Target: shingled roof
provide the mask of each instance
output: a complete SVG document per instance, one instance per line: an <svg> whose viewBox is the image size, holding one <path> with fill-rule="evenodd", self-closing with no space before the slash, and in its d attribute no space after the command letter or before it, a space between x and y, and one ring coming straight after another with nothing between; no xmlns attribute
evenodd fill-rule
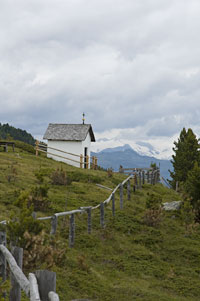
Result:
<svg viewBox="0 0 200 301"><path fill-rule="evenodd" d="M91 124L54 124L50 123L44 135L43 139L52 140L72 141L83 141L85 140L88 133L89 132L90 133L91 141L95 143L95 139Z"/></svg>

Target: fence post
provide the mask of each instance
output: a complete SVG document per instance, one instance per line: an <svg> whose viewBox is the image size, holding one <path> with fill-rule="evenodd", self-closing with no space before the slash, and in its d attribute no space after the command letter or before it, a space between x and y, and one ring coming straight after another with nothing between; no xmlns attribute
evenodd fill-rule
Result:
<svg viewBox="0 0 200 301"><path fill-rule="evenodd" d="M145 173L143 169L142 174L142 183L144 186L145 182Z"/></svg>
<svg viewBox="0 0 200 301"><path fill-rule="evenodd" d="M39 141L37 139L36 142L36 156L38 156L38 151L39 147L38 144L39 146Z"/></svg>
<svg viewBox="0 0 200 301"><path fill-rule="evenodd" d="M104 204L102 201L100 204L100 223L101 227L104 227Z"/></svg>
<svg viewBox="0 0 200 301"><path fill-rule="evenodd" d="M127 199L130 200L131 199L130 190L130 180L128 180L127 183Z"/></svg>
<svg viewBox="0 0 200 301"><path fill-rule="evenodd" d="M92 169L95 169L95 158L96 157L92 156Z"/></svg>
<svg viewBox="0 0 200 301"><path fill-rule="evenodd" d="M75 235L75 216L76 215L72 214L70 216L70 220L69 235L69 246L71 249L74 245Z"/></svg>
<svg viewBox="0 0 200 301"><path fill-rule="evenodd" d="M2 279L3 282L6 281L6 260L3 254L2 255L0 251L0 275ZM6 232L0 232L0 244L4 244L2 245L6 246Z"/></svg>
<svg viewBox="0 0 200 301"><path fill-rule="evenodd" d="M116 194L112 193L112 198L111 196L112 202L112 214L114 218L115 215L115 195Z"/></svg>
<svg viewBox="0 0 200 301"><path fill-rule="evenodd" d="M141 172L139 170L139 189L143 188L142 187L141 178Z"/></svg>
<svg viewBox="0 0 200 301"><path fill-rule="evenodd" d="M91 216L92 208L91 207L87 209L88 219L88 234L91 234L92 228L92 217Z"/></svg>
<svg viewBox="0 0 200 301"><path fill-rule="evenodd" d="M57 273L46 270L39 270L34 274L36 274L37 284L38 282L39 293L41 300L47 301L49 300L48 295L50 291L56 292L56 274Z"/></svg>
<svg viewBox="0 0 200 301"><path fill-rule="evenodd" d="M83 155L81 153L80 158L80 168L83 168Z"/></svg>
<svg viewBox="0 0 200 301"><path fill-rule="evenodd" d="M86 169L89 169L89 156L87 154L86 159Z"/></svg>
<svg viewBox="0 0 200 301"><path fill-rule="evenodd" d="M135 181L135 189L138 189L138 181L137 174L136 172L134 177Z"/></svg>
<svg viewBox="0 0 200 301"><path fill-rule="evenodd" d="M120 184L120 209L123 209L123 186L124 185Z"/></svg>
<svg viewBox="0 0 200 301"><path fill-rule="evenodd" d="M53 215L51 221L51 230L50 234L53 235L57 234L56 233L57 225L58 217L55 215Z"/></svg>
<svg viewBox="0 0 200 301"><path fill-rule="evenodd" d="M152 186L153 182L153 178L152 171L150 171L150 183Z"/></svg>
<svg viewBox="0 0 200 301"><path fill-rule="evenodd" d="M17 283L15 278L13 274L11 272L11 283L12 287L10 291L9 301L21 301L21 289L19 284ZM23 249L18 247L13 247L11 252L16 261L17 265L21 268L22 271L23 257Z"/></svg>
<svg viewBox="0 0 200 301"><path fill-rule="evenodd" d="M31 273L29 273L29 277L30 289L30 301L40 301L39 290L36 277L35 274Z"/></svg>
<svg viewBox="0 0 200 301"><path fill-rule="evenodd" d="M95 157L94 161L95 171L97 168L97 157Z"/></svg>
<svg viewBox="0 0 200 301"><path fill-rule="evenodd" d="M147 171L147 182L149 185L149 171Z"/></svg>

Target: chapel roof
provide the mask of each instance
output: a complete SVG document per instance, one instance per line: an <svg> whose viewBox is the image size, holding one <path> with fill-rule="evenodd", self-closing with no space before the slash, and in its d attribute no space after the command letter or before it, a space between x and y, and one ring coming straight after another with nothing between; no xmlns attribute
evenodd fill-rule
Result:
<svg viewBox="0 0 200 301"><path fill-rule="evenodd" d="M52 140L72 141L83 141L86 139L88 132L90 133L91 141L95 143L95 137L92 128L91 124L56 124L50 123L44 135L43 139Z"/></svg>

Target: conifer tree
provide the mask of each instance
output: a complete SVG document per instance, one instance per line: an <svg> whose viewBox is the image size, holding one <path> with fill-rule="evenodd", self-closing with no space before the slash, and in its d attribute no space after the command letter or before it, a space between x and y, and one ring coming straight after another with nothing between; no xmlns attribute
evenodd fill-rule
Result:
<svg viewBox="0 0 200 301"><path fill-rule="evenodd" d="M174 155L172 155L172 160L171 160L174 170L174 172L170 171L170 175L172 179L173 180L169 181L173 188L177 187L176 186L176 182L185 182L187 178L188 172L193 169L195 161L199 163L200 159L199 144L198 140L192 130L192 129L189 128L187 132L185 128L181 131L181 132L177 142L175 141L174 143L175 147L173 147Z"/></svg>
<svg viewBox="0 0 200 301"><path fill-rule="evenodd" d="M186 192L187 192L191 199L191 203L192 203L194 209L199 209L200 205L200 168L197 162L196 161L192 170L188 172L187 181L186 179L185 188Z"/></svg>

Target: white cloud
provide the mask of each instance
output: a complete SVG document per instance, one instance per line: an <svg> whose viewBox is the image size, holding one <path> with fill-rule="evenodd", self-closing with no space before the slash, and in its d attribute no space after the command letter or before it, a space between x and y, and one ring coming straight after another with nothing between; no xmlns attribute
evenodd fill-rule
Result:
<svg viewBox="0 0 200 301"><path fill-rule="evenodd" d="M129 139L150 143L159 148L159 140L165 149L165 142L176 136L183 126L195 128L199 131L200 100L200 60L199 51L200 3L196 0L146 0L142 1L122 0L56 0L42 0L16 0L14 5L12 0L2 0L0 6L0 120L30 131L34 135L42 135L49 122L81 122L81 115L84 110L86 114L86 122L91 122L96 133L103 138L115 140L115 144Z"/></svg>

